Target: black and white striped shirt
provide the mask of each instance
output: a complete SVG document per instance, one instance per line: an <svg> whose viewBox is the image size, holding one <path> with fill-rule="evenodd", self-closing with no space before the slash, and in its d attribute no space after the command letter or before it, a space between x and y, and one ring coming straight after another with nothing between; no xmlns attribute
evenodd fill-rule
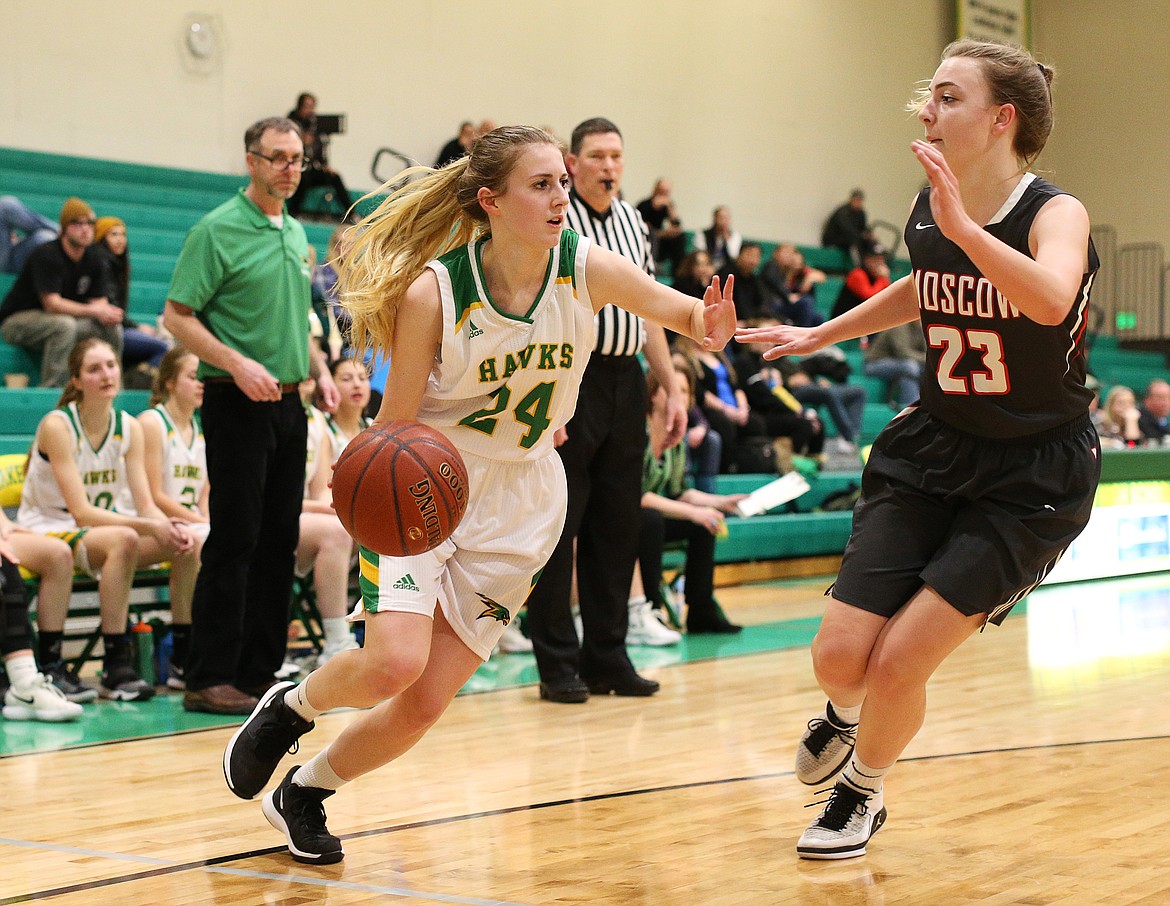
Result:
<svg viewBox="0 0 1170 906"><path fill-rule="evenodd" d="M601 246L628 258L653 276L655 272L648 227L637 210L626 202L614 199L608 212L603 215L599 214L586 204L576 192L572 190L567 213L567 226ZM639 317L607 303L595 316L595 355L634 356L642 349L644 336L643 324Z"/></svg>

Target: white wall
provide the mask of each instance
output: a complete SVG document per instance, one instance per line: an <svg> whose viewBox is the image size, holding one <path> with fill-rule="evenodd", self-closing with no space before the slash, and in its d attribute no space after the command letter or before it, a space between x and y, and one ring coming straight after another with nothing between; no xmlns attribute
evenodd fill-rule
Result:
<svg viewBox="0 0 1170 906"><path fill-rule="evenodd" d="M113 0L98 4L57 0L2 0L4 48L0 55L0 145L242 173L242 131L255 118L288 111L300 90L317 93L321 112L347 112L350 132L334 139L333 160L354 188L372 188L369 164L376 149L387 144L429 163L463 118L548 125L564 137L585 116L609 115L626 133L626 196L640 201L658 175L672 176L686 226L703 228L715 204L728 204L745 234L815 243L823 217L857 184L868 191L870 216L900 224L922 177L907 148L921 129L902 109L916 81L931 76L942 47L953 34L953 0L599 0L569 5L537 0ZM1033 0L1035 45L1058 65L1058 130L1042 166L1085 200L1095 221L1118 225L1123 241L1158 239L1170 245L1167 195L1157 180L1166 172L1167 123L1156 111L1168 75L1160 45L1170 24L1170 5L1154 0ZM179 39L192 11L215 17L223 44L222 60L208 73L191 72L182 62ZM1138 28L1120 23L1122 7L1138 12Z"/></svg>

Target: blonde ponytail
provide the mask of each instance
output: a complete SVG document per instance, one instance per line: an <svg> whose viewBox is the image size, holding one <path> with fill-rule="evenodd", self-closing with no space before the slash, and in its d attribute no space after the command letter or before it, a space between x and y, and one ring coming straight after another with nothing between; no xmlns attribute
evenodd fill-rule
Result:
<svg viewBox="0 0 1170 906"><path fill-rule="evenodd" d="M351 230L340 246L337 262L339 298L352 319L351 341L360 362L368 351L385 354L391 351L397 310L407 290L429 261L469 242L488 228L487 216L478 199L479 189L486 187L495 194L503 194L508 179L525 145L549 143L559 148L559 141L543 130L523 125L498 128L477 140L470 154L438 170L419 166L403 171L373 194L391 191L378 207ZM391 186L412 179L393 191Z"/></svg>

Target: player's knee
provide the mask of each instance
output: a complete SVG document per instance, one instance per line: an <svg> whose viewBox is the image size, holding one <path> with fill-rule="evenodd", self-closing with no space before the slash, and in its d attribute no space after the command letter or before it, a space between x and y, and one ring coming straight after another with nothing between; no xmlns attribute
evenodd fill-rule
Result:
<svg viewBox="0 0 1170 906"><path fill-rule="evenodd" d="M126 526L112 526L109 535L109 553L110 557L119 559L128 558L132 559L136 556L139 542L139 535L133 528Z"/></svg>
<svg viewBox="0 0 1170 906"><path fill-rule="evenodd" d="M402 650L375 652L368 648L363 650L363 657L365 661L364 682L367 691L379 700L386 700L399 694L409 687L418 679L426 665L427 652L414 652L407 650Z"/></svg>
<svg viewBox="0 0 1170 906"><path fill-rule="evenodd" d="M847 639L823 633L817 633L812 646L812 655L814 670L819 680L823 683L835 688L847 688L859 685L866 680L868 651L860 651Z"/></svg>
<svg viewBox="0 0 1170 906"><path fill-rule="evenodd" d="M870 693L896 695L906 690L922 686L926 679L916 665L914 658L906 653L891 650L887 648L878 653L870 660L866 672L866 685Z"/></svg>

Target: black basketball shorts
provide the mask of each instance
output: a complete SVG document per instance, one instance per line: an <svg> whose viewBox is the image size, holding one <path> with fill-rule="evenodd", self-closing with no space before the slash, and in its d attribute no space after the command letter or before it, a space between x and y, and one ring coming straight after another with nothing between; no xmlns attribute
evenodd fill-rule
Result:
<svg viewBox="0 0 1170 906"><path fill-rule="evenodd" d="M875 441L863 476L861 497L855 509L853 527L837 580L829 592L840 601L886 617L892 616L925 584L931 587L964 615L986 614L997 626L1016 603L1040 583L1088 522L1100 473L1100 445L1088 416L1026 441L1001 441L963 433L916 407L897 416Z"/></svg>

